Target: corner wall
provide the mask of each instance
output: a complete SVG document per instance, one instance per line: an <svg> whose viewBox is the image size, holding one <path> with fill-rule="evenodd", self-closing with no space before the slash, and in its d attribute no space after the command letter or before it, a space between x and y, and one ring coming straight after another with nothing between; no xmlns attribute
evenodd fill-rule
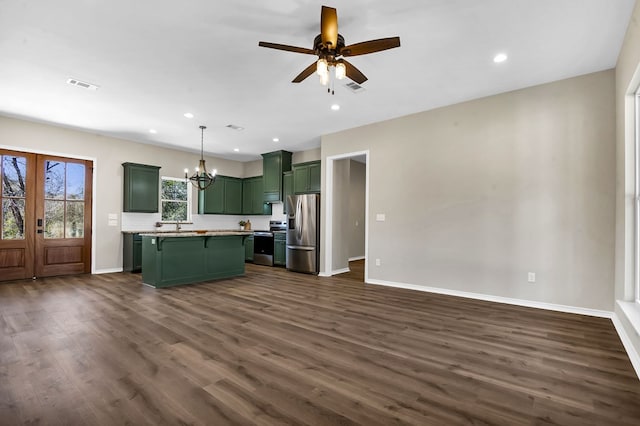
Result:
<svg viewBox="0 0 640 426"><path fill-rule="evenodd" d="M615 73L616 81L615 93L616 123L616 221L615 234L616 238L615 253L615 296L616 302L615 313L618 319L616 325L631 359L635 359L634 366L640 376L640 306L633 301L635 280L634 264L636 255L634 236L635 158L635 109L633 93L640 87L640 2L636 3L618 60Z"/></svg>
<svg viewBox="0 0 640 426"><path fill-rule="evenodd" d="M368 262L368 276L371 281L412 285L607 311L613 311L615 163L614 71L609 70L468 102L328 135L322 137L323 170L328 157L350 152L369 150L369 258L381 258L381 266ZM536 272L536 283L527 282L527 272ZM375 220L377 213L384 213L387 219L380 223Z"/></svg>

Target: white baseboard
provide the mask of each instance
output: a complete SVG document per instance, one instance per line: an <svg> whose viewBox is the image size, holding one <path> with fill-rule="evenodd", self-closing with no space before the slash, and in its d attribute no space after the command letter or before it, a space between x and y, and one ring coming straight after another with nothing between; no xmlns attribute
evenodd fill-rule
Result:
<svg viewBox="0 0 640 426"><path fill-rule="evenodd" d="M497 296L466 292L462 291L440 288L424 286L373 279L368 279L366 283L414 290L475 299L521 306L585 315L597 317L609 318L613 318L613 312L601 310L541 302Z"/></svg>
<svg viewBox="0 0 640 426"><path fill-rule="evenodd" d="M625 349L638 378L640 379L640 354L636 350L623 325L621 321L616 313L613 314L612 321Z"/></svg>
<svg viewBox="0 0 640 426"><path fill-rule="evenodd" d="M347 260L351 262L352 261L364 260L365 258L365 256L354 256L356 257L351 257Z"/></svg>
<svg viewBox="0 0 640 426"><path fill-rule="evenodd" d="M331 277L332 275L332 274L324 272L321 272L317 275L320 277Z"/></svg>
<svg viewBox="0 0 640 426"><path fill-rule="evenodd" d="M331 274L331 276L340 274L350 272L350 270L347 266L347 268L344 268L332 271Z"/></svg>
<svg viewBox="0 0 640 426"><path fill-rule="evenodd" d="M101 274L114 273L123 272L123 268L121 267L119 268L112 268L95 270L91 273L94 274Z"/></svg>

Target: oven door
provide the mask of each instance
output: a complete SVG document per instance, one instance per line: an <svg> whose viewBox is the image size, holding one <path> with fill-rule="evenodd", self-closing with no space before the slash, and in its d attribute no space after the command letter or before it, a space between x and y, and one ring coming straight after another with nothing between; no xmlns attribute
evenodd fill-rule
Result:
<svg viewBox="0 0 640 426"><path fill-rule="evenodd" d="M255 234L254 237L254 263L269 266L273 266L274 242L274 238L272 234L268 236Z"/></svg>

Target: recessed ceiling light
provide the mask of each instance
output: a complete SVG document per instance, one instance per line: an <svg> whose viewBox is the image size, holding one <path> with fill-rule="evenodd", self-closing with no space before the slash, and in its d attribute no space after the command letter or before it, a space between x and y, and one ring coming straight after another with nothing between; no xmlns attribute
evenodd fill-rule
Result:
<svg viewBox="0 0 640 426"><path fill-rule="evenodd" d="M493 60L496 63L501 63L507 60L508 56L507 55L503 53L500 53L496 55Z"/></svg>
<svg viewBox="0 0 640 426"><path fill-rule="evenodd" d="M189 118L189 119L194 118L194 114L192 113L188 112L184 114L184 117Z"/></svg>
<svg viewBox="0 0 640 426"><path fill-rule="evenodd" d="M157 134L157 130L153 129L149 129L149 133L153 134Z"/></svg>
<svg viewBox="0 0 640 426"><path fill-rule="evenodd" d="M234 152L238 152L241 150L238 148L234 148L233 152L234 150Z"/></svg>
<svg viewBox="0 0 640 426"><path fill-rule="evenodd" d="M336 111L340 110L340 105L336 104L332 104L334 105L331 105L331 109L334 111Z"/></svg>
<svg viewBox="0 0 640 426"><path fill-rule="evenodd" d="M279 138L275 137L271 140L273 140L273 142L279 142Z"/></svg>

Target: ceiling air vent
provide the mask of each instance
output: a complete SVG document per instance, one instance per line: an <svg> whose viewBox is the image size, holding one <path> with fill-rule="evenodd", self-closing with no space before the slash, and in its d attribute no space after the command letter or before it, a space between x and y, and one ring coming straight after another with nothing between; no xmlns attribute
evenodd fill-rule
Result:
<svg viewBox="0 0 640 426"><path fill-rule="evenodd" d="M228 125L224 127L230 128L230 129L239 131L244 130L244 127L239 126L231 124Z"/></svg>
<svg viewBox="0 0 640 426"><path fill-rule="evenodd" d="M350 82L344 85L346 87L352 91L354 93L360 93L366 90L364 89L365 88L354 82Z"/></svg>
<svg viewBox="0 0 640 426"><path fill-rule="evenodd" d="M85 82L73 78L69 78L66 83L76 86L86 89L91 90L96 90L100 87L99 86Z"/></svg>

